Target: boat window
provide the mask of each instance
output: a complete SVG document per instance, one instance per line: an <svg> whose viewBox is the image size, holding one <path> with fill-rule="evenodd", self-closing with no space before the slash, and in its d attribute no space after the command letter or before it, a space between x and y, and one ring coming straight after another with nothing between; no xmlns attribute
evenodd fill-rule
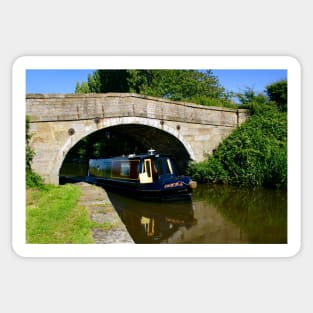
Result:
<svg viewBox="0 0 313 313"><path fill-rule="evenodd" d="M129 177L130 175L130 165L128 161L126 162L122 162L121 165L120 172L120 176L125 177Z"/></svg>
<svg viewBox="0 0 313 313"><path fill-rule="evenodd" d="M145 168L145 172L146 172L148 177L151 177L151 161L150 159L146 159L144 160Z"/></svg>
<svg viewBox="0 0 313 313"><path fill-rule="evenodd" d="M112 164L112 178L137 179L138 179L139 173L139 160L114 160Z"/></svg>
<svg viewBox="0 0 313 313"><path fill-rule="evenodd" d="M105 161L104 160L103 165L101 176L106 177L104 178L108 178L111 177L112 161Z"/></svg>
<svg viewBox="0 0 313 313"><path fill-rule="evenodd" d="M133 179L138 179L139 175L139 162L141 161L137 160L131 160L130 162L129 160L130 166L130 178Z"/></svg>
<svg viewBox="0 0 313 313"><path fill-rule="evenodd" d="M121 161L117 160L119 161L115 161L115 159L112 163L112 177L115 178L119 178L120 176Z"/></svg>
<svg viewBox="0 0 313 313"><path fill-rule="evenodd" d="M153 181L156 181L158 178L158 171L156 163L156 160L152 159L151 161L151 165L152 173Z"/></svg>
<svg viewBox="0 0 313 313"><path fill-rule="evenodd" d="M101 176L105 178L107 178L111 177L112 162L111 161L102 159L98 160L93 159L89 161L89 174L92 176Z"/></svg>
<svg viewBox="0 0 313 313"><path fill-rule="evenodd" d="M165 169L166 174L173 174L173 170L172 168L171 161L168 157L166 160L166 164Z"/></svg>
<svg viewBox="0 0 313 313"><path fill-rule="evenodd" d="M160 157L158 160L157 158L157 170L159 175L163 175L163 161Z"/></svg>

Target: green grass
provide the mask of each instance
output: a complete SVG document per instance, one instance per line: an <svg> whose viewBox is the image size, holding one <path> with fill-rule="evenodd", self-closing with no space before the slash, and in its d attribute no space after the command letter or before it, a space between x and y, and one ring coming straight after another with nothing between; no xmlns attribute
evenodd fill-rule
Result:
<svg viewBox="0 0 313 313"><path fill-rule="evenodd" d="M94 243L91 233L91 229L95 226L90 220L88 213L85 207L78 206L78 201L80 194L80 188L76 186L72 185L57 186L47 185L43 190L33 189L27 189L26 224L26 239L27 243L46 244L71 243Z"/></svg>

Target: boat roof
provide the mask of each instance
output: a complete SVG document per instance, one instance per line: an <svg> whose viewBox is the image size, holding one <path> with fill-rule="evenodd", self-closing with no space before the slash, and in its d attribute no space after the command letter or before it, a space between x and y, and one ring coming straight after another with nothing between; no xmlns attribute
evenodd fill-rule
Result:
<svg viewBox="0 0 313 313"><path fill-rule="evenodd" d="M99 159L103 159L112 160L113 159L117 160L121 159L123 160L132 159L130 160L139 159L153 158L164 157L173 157L173 155L169 154L159 153L152 149L151 149L147 152L149 153L132 154L119 156L107 158L97 158Z"/></svg>
<svg viewBox="0 0 313 313"><path fill-rule="evenodd" d="M128 155L128 159L142 159L149 158L153 157L151 158L166 157L172 157L174 156L170 154L156 153L151 154L149 153L145 153L143 154L132 154Z"/></svg>

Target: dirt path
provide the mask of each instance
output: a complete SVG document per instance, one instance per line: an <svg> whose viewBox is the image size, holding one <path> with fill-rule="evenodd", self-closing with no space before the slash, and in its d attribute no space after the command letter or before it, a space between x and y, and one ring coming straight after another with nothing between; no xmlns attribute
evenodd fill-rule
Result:
<svg viewBox="0 0 313 313"><path fill-rule="evenodd" d="M118 214L115 210L110 201L107 194L103 188L85 183L80 182L75 185L79 185L82 191L79 202L79 205L86 207L89 212L91 220L99 224L99 228L93 228L93 238L97 244L118 243L134 243L127 230L125 226L121 220Z"/></svg>

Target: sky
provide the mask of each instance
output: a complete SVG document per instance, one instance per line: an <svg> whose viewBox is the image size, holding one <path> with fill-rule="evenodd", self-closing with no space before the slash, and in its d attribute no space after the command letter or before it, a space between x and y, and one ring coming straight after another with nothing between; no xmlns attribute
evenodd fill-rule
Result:
<svg viewBox="0 0 313 313"><path fill-rule="evenodd" d="M87 81L88 75L93 73L95 70L61 70L56 69L52 70L26 70L26 93L74 93L77 82ZM228 91L239 92L243 92L248 88L252 88L257 93L264 92L266 86L279 80L287 79L287 70L272 70L274 69L266 70L255 70L251 69L245 70L237 70L231 69L229 70L213 70L213 74L218 77L220 84Z"/></svg>
<svg viewBox="0 0 313 313"><path fill-rule="evenodd" d="M219 78L220 83L226 90L236 92L244 92L248 88L252 88L257 94L265 91L266 86L280 80L287 79L287 70L275 70L271 69L269 70L265 69L259 70L261 69L255 70L251 69L245 70L238 70L233 69L229 70L213 70L213 74Z"/></svg>
<svg viewBox="0 0 313 313"><path fill-rule="evenodd" d="M77 82L87 81L88 75L93 73L95 70L60 70L57 69L53 70L26 70L26 93L74 93Z"/></svg>

